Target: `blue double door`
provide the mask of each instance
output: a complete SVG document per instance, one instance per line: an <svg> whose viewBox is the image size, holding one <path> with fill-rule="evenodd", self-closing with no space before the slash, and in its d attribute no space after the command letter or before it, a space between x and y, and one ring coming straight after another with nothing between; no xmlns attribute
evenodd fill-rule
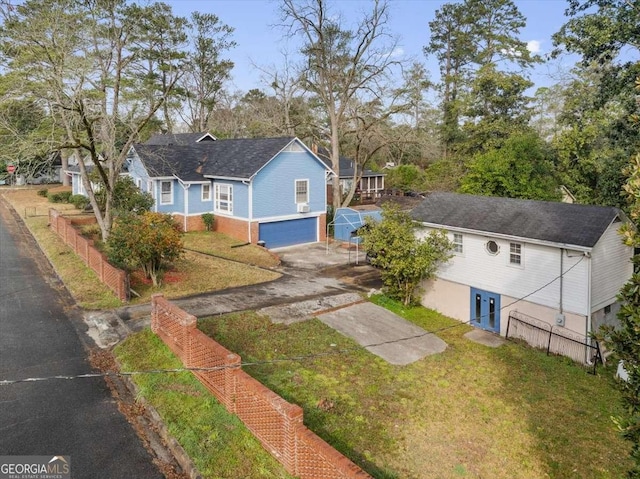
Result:
<svg viewBox="0 0 640 479"><path fill-rule="evenodd" d="M500 295L498 294L474 288L471 288L471 300L470 309L471 315L470 322L473 326L493 332L500 333Z"/></svg>

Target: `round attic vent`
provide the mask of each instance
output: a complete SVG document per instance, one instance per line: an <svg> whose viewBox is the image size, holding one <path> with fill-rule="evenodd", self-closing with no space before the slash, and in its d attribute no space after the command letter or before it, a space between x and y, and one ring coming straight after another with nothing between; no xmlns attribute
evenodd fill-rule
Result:
<svg viewBox="0 0 640 479"><path fill-rule="evenodd" d="M485 246L488 253L492 255L497 255L499 251L499 246L495 241L491 240L487 242Z"/></svg>

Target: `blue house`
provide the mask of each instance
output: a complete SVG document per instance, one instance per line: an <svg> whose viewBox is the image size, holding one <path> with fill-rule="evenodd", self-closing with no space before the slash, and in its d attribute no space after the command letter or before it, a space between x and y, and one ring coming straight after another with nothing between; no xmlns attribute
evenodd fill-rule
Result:
<svg viewBox="0 0 640 479"><path fill-rule="evenodd" d="M155 200L154 211L173 215L185 231L203 230L202 213L214 213L216 230L250 243L262 242L270 248L325 240L326 220L326 180L333 172L300 140L292 137L219 140L207 133L188 134L156 135L144 144L135 144L128 154L127 172L141 190L150 192Z"/></svg>

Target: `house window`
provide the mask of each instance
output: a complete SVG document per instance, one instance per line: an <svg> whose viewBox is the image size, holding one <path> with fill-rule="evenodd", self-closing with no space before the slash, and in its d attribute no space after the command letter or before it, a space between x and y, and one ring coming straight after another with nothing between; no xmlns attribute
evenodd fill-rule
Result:
<svg viewBox="0 0 640 479"><path fill-rule="evenodd" d="M486 243L485 247L487 252L492 255L497 255L499 251L499 247L497 243L495 241L491 240Z"/></svg>
<svg viewBox="0 0 640 479"><path fill-rule="evenodd" d="M166 205L167 204L172 204L173 196L173 181L161 181L161 193L160 204Z"/></svg>
<svg viewBox="0 0 640 479"><path fill-rule="evenodd" d="M295 201L297 204L302 203L308 203L309 199L308 188L308 180L295 180Z"/></svg>
<svg viewBox="0 0 640 479"><path fill-rule="evenodd" d="M142 188L142 180L140 178L136 178L136 184L137 188L141 190Z"/></svg>
<svg viewBox="0 0 640 479"><path fill-rule="evenodd" d="M153 183L150 179L148 182L147 180L147 192L151 193L154 198L155 196L153 188Z"/></svg>
<svg viewBox="0 0 640 479"><path fill-rule="evenodd" d="M232 214L233 210L233 189L232 185L226 184L215 184L215 211Z"/></svg>
<svg viewBox="0 0 640 479"><path fill-rule="evenodd" d="M519 243L510 243L510 264L517 265L522 265L522 245Z"/></svg>
<svg viewBox="0 0 640 479"><path fill-rule="evenodd" d="M455 253L463 253L463 235L459 233L454 233L453 236L453 245L454 245L453 249Z"/></svg>
<svg viewBox="0 0 640 479"><path fill-rule="evenodd" d="M604 314L606 315L611 313L611 305L608 305L604 307Z"/></svg>
<svg viewBox="0 0 640 479"><path fill-rule="evenodd" d="M204 184L202 185L201 196L201 200L204 201L210 201L211 199L211 185L209 184Z"/></svg>

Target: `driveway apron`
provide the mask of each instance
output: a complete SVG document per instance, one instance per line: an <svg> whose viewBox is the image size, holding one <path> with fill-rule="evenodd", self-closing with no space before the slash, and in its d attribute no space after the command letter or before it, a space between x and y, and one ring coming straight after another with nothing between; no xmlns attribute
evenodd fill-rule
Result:
<svg viewBox="0 0 640 479"><path fill-rule="evenodd" d="M68 455L71 459L71 476L75 478L159 478L163 476L153 464L151 455L146 451L132 428L118 409L103 379L99 378L63 380L55 379L6 385L0 385L0 455ZM68 376L92 372L86 357L86 351L75 328L70 298L64 289L59 286L47 262L23 227L0 200L0 381L61 375Z"/></svg>

